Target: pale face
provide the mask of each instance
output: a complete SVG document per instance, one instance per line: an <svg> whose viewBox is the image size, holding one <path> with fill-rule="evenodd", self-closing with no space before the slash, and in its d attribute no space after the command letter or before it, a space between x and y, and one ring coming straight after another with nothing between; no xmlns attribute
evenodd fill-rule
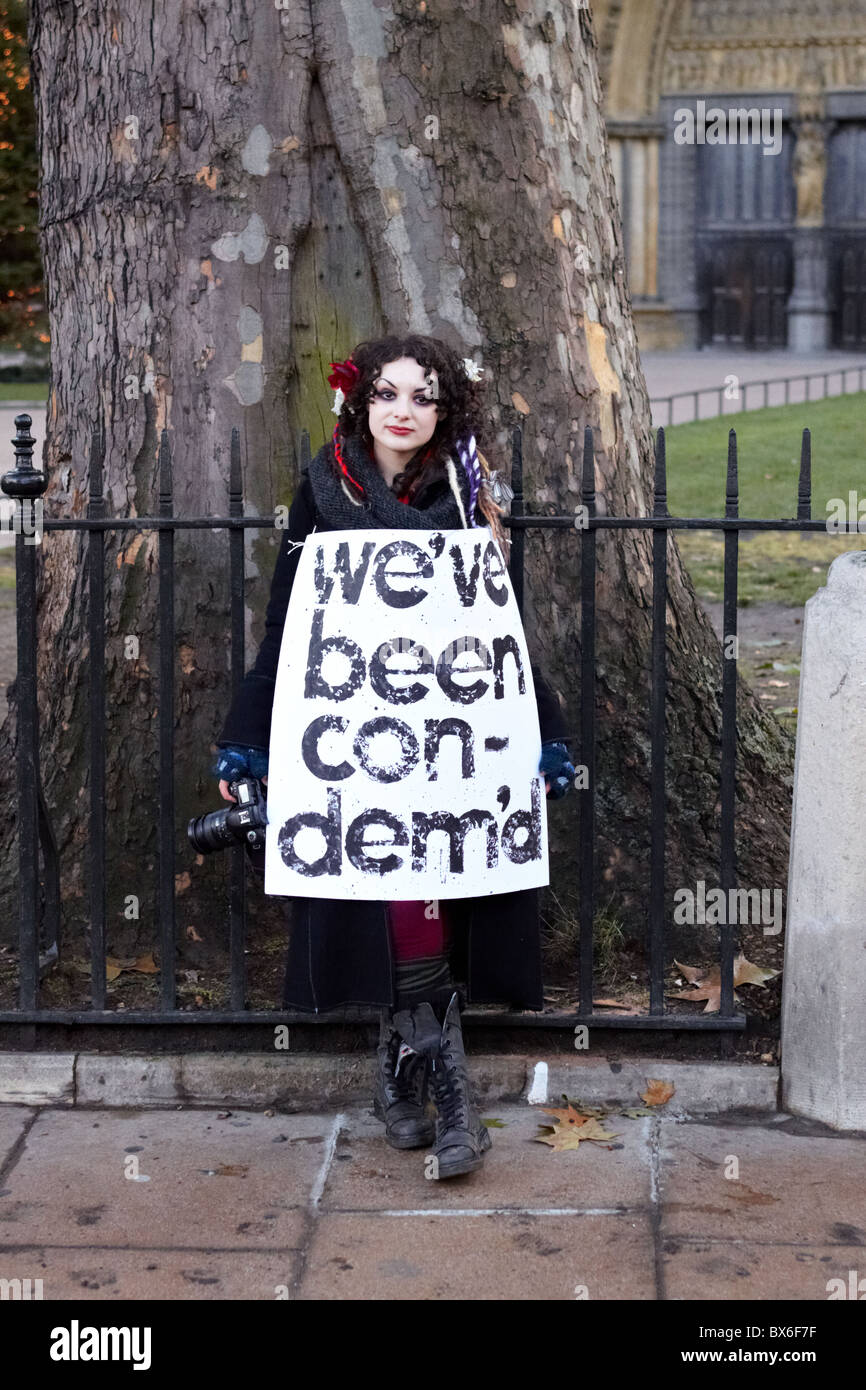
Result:
<svg viewBox="0 0 866 1390"><path fill-rule="evenodd" d="M438 379L435 369L426 370L413 358L405 357L384 365L380 374L373 383L373 394L368 407L368 424L374 443L374 458L386 475L393 476L405 467L414 453L431 439L441 413L438 404Z"/></svg>

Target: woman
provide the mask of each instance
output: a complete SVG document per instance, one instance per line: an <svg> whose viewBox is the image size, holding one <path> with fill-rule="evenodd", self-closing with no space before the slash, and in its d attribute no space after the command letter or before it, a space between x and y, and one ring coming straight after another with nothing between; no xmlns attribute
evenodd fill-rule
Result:
<svg viewBox="0 0 866 1390"><path fill-rule="evenodd" d="M397 1149L434 1145L434 1175L441 1178L479 1168L491 1140L473 1104L467 1079L460 1021L461 1003L507 1001L521 1008L542 1008L537 889L467 899L420 902L354 902L348 924L346 900L295 898L283 1007L320 1011L358 1003L382 1008L374 1111L386 1122L386 1140ZM303 473L276 565L266 617L266 633L254 664L235 697L218 742L221 753L213 769L228 800L228 780L244 774L266 780L272 702L284 622L303 541L310 532L353 528L454 529L488 524L507 561L509 549L487 464L474 442L484 434L479 367L433 337L411 335L361 343L344 363L331 364L337 419L334 434ZM560 706L536 666L532 666L542 739L542 770L549 799L563 795L574 778ZM435 1130L426 1112L428 1089L437 1111ZM452 973L467 984L464 996L456 988Z"/></svg>

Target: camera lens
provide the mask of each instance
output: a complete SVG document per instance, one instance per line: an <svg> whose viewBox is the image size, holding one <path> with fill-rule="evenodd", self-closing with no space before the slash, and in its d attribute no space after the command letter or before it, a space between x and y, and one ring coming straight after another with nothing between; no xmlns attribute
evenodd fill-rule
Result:
<svg viewBox="0 0 866 1390"><path fill-rule="evenodd" d="M226 823L231 810L227 809L205 814L200 817L191 819L188 826L188 839L197 852L204 854L225 848L238 842Z"/></svg>

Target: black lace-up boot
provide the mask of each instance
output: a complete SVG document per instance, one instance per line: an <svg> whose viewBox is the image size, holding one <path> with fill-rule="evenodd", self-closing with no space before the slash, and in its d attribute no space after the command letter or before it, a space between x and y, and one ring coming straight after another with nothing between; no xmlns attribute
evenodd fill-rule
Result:
<svg viewBox="0 0 866 1390"><path fill-rule="evenodd" d="M380 1022L380 1040L377 1049L378 1072L373 1104L374 1114L386 1124L386 1140L393 1148L404 1149L428 1146L434 1139L435 1125L427 1113L427 1090L428 1056L406 1043L395 1025L395 1016L388 1010L382 1010Z"/></svg>
<svg viewBox="0 0 866 1390"><path fill-rule="evenodd" d="M436 1134L433 1152L436 1159L435 1176L440 1179L474 1171L482 1166L484 1152L491 1147L491 1138L473 1103L467 1072L457 991L452 991L441 1025L430 1003L419 1006L413 1011L420 1046L430 1053L429 1092L437 1110Z"/></svg>

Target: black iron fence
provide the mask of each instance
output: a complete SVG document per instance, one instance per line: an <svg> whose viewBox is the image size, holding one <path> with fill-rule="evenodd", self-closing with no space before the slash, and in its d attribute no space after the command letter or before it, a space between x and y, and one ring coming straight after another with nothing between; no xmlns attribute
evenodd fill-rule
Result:
<svg viewBox="0 0 866 1390"><path fill-rule="evenodd" d="M2 477L2 491L15 500L17 647L17 762L19 897L17 908L19 951L18 1008L0 1010L0 1024L215 1024L312 1022L308 1012L246 1009L245 949L247 922L245 850L239 845L229 851L229 1009L180 1009L177 1002L176 964L173 675L176 661L173 551L175 532L199 527L226 531L229 552L233 688L244 677L244 530L276 526L275 517L244 516L240 439L232 432L228 516L180 518L173 514L172 460L168 435L160 437L158 515L130 518L107 517L103 489L104 439L91 441L88 514L81 518L43 518L43 534L73 529L88 533L90 684L90 771L89 846L91 995L88 1010L40 1007L40 980L62 950L58 854L40 778L39 721L36 675L36 550L29 540L48 479L34 467L30 416L16 416L15 468ZM581 798L577 852L579 879L579 1004L576 1012L541 1013L487 1012L474 1019L478 1024L571 1029L581 1023L603 1028L742 1030L746 1021L733 996L735 924L720 927L721 1004L718 1013L693 1015L665 1010L664 981L667 953L665 922L665 758L667 535L670 530L716 530L724 533L724 638L736 637L738 552L740 531L819 531L827 524L811 518L810 435L803 432L796 519L765 520L739 517L736 436L730 430L724 518L679 518L668 513L664 430L656 434L654 509L649 517L613 517L597 513L592 429L584 434L580 522L575 514L537 516L524 512L522 437L518 428L512 436L511 578L518 606L523 610L525 537L532 529L579 531L581 551L581 712L575 761L588 770L587 786L575 792ZM650 706L651 760L650 886L648 904L649 1012L638 1016L593 1013L593 953L596 772L595 687L596 539L601 529L651 530L653 583ZM159 637L159 794L158 878L160 987L158 1007L120 1011L106 1007L106 809L104 547L106 531L158 531ZM720 885L726 896L735 887L736 643L723 663L720 757ZM309 439L303 435L302 456L309 460Z"/></svg>

